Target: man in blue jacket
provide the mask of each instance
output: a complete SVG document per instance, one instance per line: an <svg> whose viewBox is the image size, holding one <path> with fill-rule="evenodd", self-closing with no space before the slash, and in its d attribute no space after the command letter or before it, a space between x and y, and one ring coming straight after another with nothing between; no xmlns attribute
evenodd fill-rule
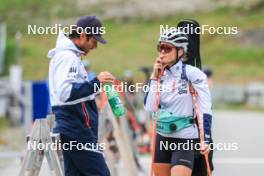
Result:
<svg viewBox="0 0 264 176"><path fill-rule="evenodd" d="M50 97L52 110L56 117L56 126L54 130L55 133L60 133L61 137L61 141L64 147L63 151L65 172L65 176L107 176L111 175L107 166L102 152L103 146L98 143L98 111L95 102L95 96L99 93L100 83L113 82L115 78L108 72L101 72L97 77L90 81L87 81L87 74L81 59L81 55L86 55L92 50L97 48L97 41L105 45L106 41L102 37L100 32L102 27L102 24L98 18L94 16L84 16L79 19L75 27L68 36L61 31L56 42L56 48L49 51L48 55L51 59L49 67L49 79Z"/></svg>

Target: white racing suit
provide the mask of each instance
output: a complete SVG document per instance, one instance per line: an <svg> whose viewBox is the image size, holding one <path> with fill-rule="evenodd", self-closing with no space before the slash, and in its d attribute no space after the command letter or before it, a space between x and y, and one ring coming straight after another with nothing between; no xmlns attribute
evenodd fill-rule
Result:
<svg viewBox="0 0 264 176"><path fill-rule="evenodd" d="M169 69L165 69L164 74L161 78L161 91L159 99L159 108L164 109L169 112L175 114L179 116L194 116L194 105L191 93L190 95L189 84L191 83L193 87L198 93L198 106L202 124L202 128L204 129L205 139L207 142L211 137L211 123L212 119L211 102L211 98L207 82L207 78L205 74L199 69L190 65L186 65L180 60ZM154 113L156 109L155 101L157 89L157 81L153 80L149 80L149 91L146 93L144 101L144 106L147 111ZM165 137L182 138L186 139L190 139L199 138L197 125L195 124L176 132L169 134L159 134Z"/></svg>

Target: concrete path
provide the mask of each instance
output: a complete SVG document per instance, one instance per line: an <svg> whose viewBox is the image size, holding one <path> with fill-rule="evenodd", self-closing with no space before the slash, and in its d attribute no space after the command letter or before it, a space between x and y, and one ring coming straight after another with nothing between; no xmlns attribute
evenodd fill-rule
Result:
<svg viewBox="0 0 264 176"><path fill-rule="evenodd" d="M226 145L227 149L232 143L239 148L235 151L224 151L216 150L214 156L215 170L213 175L216 176L259 176L263 175L264 161L264 113L258 112L234 111L217 111L214 113L213 126L213 131L214 141L216 144L224 143L221 145ZM8 154L7 152L3 153L0 152L0 160L8 157L11 158L15 158L10 164L3 168L1 168L0 176L17 176L20 168L19 161L18 153L11 152ZM145 173L149 173L150 163L151 159L149 155L140 157L140 161L144 167ZM46 176L50 175L47 164L43 165L40 176ZM125 171L124 167L121 162L118 166L119 174L121 176L125 176L126 171ZM142 175L147 175L145 174L139 174Z"/></svg>

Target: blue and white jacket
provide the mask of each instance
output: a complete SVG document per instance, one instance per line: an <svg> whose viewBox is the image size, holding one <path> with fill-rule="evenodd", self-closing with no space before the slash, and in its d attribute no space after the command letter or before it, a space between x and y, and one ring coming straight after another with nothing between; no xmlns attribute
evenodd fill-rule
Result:
<svg viewBox="0 0 264 176"><path fill-rule="evenodd" d="M52 110L56 117L56 125L54 132L63 134L77 141L84 142L97 142L98 130L98 110L95 101L95 97L98 93L100 86L100 81L96 78L88 82L87 79L87 73L81 60L81 56L83 53L71 40L67 38L63 32L60 32L56 44L56 48L49 51L48 55L51 59L49 67L49 87Z"/></svg>
<svg viewBox="0 0 264 176"><path fill-rule="evenodd" d="M169 69L165 69L164 74L161 78L161 91L159 100L159 104L160 108L167 110L167 111L180 116L194 116L194 108L192 96L189 89L190 82L198 94L198 106L200 115L202 122L203 127L206 141L209 141L209 138L211 138L211 120L212 122L211 99L210 92L208 87L206 75L199 69L190 65L186 65L180 60ZM155 112L155 100L157 88L157 81L151 79L149 82L150 90L145 94L144 105L146 110L150 112ZM199 135L197 126L196 124L177 132L170 134L160 134L166 137L182 138L191 139L198 138Z"/></svg>

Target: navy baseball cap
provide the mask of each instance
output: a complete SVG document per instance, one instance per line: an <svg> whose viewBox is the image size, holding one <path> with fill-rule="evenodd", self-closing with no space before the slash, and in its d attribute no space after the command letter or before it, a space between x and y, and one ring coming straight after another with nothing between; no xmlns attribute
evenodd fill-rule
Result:
<svg viewBox="0 0 264 176"><path fill-rule="evenodd" d="M94 36L97 41L103 44L106 44L107 42L106 40L102 38L100 27L101 29L102 25L102 24L100 20L95 16L83 16L78 19L76 26L81 28L86 30L84 31Z"/></svg>

